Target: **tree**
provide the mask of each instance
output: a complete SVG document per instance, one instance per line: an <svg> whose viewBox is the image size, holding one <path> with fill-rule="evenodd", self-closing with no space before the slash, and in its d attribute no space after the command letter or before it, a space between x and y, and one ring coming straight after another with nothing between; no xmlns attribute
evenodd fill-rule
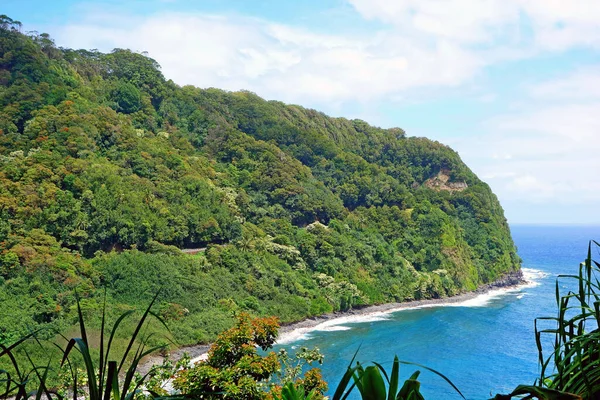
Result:
<svg viewBox="0 0 600 400"><path fill-rule="evenodd" d="M142 97L140 92L135 86L130 83L124 83L120 82L117 87L113 94L113 99L117 105L117 110L126 114L130 114L140 110L142 106Z"/></svg>
<svg viewBox="0 0 600 400"><path fill-rule="evenodd" d="M237 399L265 399L269 397L267 380L282 369L279 357L276 353L272 352L264 356L258 354L257 347L265 351L272 347L276 339L279 327L276 317L252 319L249 314L241 313L238 317L236 325L232 328L220 334L208 353L208 359L197 363L193 367L185 369L178 373L174 381L174 387L187 395L203 395L210 399L232 398ZM322 395L327 387L321 378L320 372L314 369L307 372L306 377L297 379L296 383L303 386L307 393L314 390ZM282 387L276 387L274 392L280 392Z"/></svg>

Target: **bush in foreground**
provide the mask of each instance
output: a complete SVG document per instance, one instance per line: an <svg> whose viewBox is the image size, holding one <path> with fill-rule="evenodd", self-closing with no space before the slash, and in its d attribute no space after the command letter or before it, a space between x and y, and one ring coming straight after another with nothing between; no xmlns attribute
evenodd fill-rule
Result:
<svg viewBox="0 0 600 400"><path fill-rule="evenodd" d="M257 350L259 348L266 351L272 347L276 340L279 326L276 317L252 319L247 313L241 313L238 317L236 325L220 335L210 349L207 359L179 372L174 381L174 387L184 394L211 399L223 398L242 399L264 399L279 395L288 383L292 383L303 392L310 393L313 398L322 398L327 386L323 380L319 369L314 368L306 372L303 377L298 377L296 373L292 375L277 373L282 370L281 357L289 361L287 354L271 352L264 356L260 355ZM304 352L304 359L310 364L316 361L321 361L322 357L314 356L314 353ZM278 374L280 382L272 382Z"/></svg>

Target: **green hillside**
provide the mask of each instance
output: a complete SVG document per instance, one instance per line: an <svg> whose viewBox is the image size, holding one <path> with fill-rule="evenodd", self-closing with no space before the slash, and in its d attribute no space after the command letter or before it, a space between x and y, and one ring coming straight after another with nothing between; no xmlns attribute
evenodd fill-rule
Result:
<svg viewBox="0 0 600 400"><path fill-rule="evenodd" d="M181 345L209 340L232 323L231 309L245 310L257 315L277 315L285 322L360 305L446 296L473 289L521 268L501 206L489 187L475 176L450 147L427 139L407 137L401 128L380 129L360 120L332 118L314 110L262 99L252 93L181 87L163 77L158 64L146 55L119 48L110 53L59 48L46 34L25 36L16 22L5 16L0 17L0 306L0 344L43 325L48 336L69 329L75 320L75 290L83 298L82 307L92 320L101 306L104 288L113 313L146 304L162 286L159 310ZM184 254L179 249L203 249L195 254Z"/></svg>

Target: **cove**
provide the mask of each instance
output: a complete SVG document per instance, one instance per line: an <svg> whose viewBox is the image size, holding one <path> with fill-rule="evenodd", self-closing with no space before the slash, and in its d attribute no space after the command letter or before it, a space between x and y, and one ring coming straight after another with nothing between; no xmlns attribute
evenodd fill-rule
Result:
<svg viewBox="0 0 600 400"><path fill-rule="evenodd" d="M555 315L555 281L559 274L574 273L586 255L588 241L599 237L600 227L584 226L537 226L515 225L510 228L523 263L524 274L529 283L516 289L498 290L461 303L406 310L349 321L341 320L317 331L312 331L291 342L277 346L293 350L303 346L311 348L318 347L326 357L322 370L325 380L330 383L330 395L359 346L357 359L363 363L374 361L390 368L395 353L402 360L418 363L437 370L449 377L468 399L487 399L498 393L510 392L516 385L533 383L539 372L533 325L535 317ZM445 382L433 374L422 369L420 378L426 399L460 399L459 395ZM404 380L419 367L403 366L400 371ZM561 282L561 289L566 291L568 282Z"/></svg>

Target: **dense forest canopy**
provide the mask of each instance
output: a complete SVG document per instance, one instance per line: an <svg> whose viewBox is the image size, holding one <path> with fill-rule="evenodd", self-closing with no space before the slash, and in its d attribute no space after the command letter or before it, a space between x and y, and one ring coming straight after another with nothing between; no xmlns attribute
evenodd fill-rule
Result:
<svg viewBox="0 0 600 400"><path fill-rule="evenodd" d="M157 62L145 55L121 48L108 53L59 48L47 34L22 34L20 24L3 15L0 19L0 305L0 344L43 325L50 336L74 323L74 292L80 293L83 310L93 316L101 304L105 289L112 309L121 310L147 304L159 288L163 287L159 308L180 344L208 341L232 322L231 310L243 310L258 315L277 315L285 322L359 305L446 296L472 289L521 267L501 206L489 187L475 176L451 148L429 139L409 137L400 128L380 129L359 120L332 118L312 109L265 100L252 93L181 86L165 79ZM203 249L194 256L180 252L186 248Z"/></svg>

